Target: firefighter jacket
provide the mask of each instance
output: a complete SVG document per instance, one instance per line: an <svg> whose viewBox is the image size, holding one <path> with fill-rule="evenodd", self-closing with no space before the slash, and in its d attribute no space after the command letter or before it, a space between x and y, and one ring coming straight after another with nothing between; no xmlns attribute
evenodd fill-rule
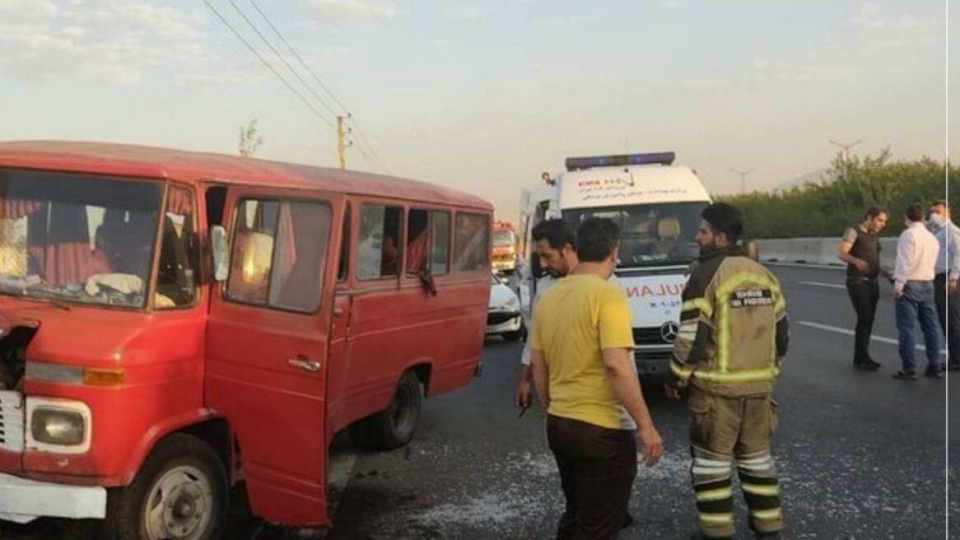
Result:
<svg viewBox="0 0 960 540"><path fill-rule="evenodd" d="M788 324L785 301L777 278L767 269L744 255L740 248L725 248L703 255L694 267L684 290L680 327L674 347L670 368L671 380L679 386L689 385L714 395L729 397L761 396L772 393L788 344Z"/></svg>

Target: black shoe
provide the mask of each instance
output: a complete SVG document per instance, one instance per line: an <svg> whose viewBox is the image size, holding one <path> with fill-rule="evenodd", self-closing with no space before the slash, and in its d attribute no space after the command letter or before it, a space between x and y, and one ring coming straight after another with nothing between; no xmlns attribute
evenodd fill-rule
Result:
<svg viewBox="0 0 960 540"><path fill-rule="evenodd" d="M623 523L621 527L621 529L626 528L632 525L635 521L631 514L627 512L624 517Z"/></svg>
<svg viewBox="0 0 960 540"><path fill-rule="evenodd" d="M718 537L708 536L703 534L699 532L695 532L690 538L692 540L732 540L734 537Z"/></svg>
<svg viewBox="0 0 960 540"><path fill-rule="evenodd" d="M771 532L763 533L759 532L755 533L755 540L781 540L782 537L780 532L778 531L776 532Z"/></svg>
<svg viewBox="0 0 960 540"><path fill-rule="evenodd" d="M872 361L863 361L865 362L855 363L854 365L854 369L860 371L876 371L880 369L880 364L876 362Z"/></svg>
<svg viewBox="0 0 960 540"><path fill-rule="evenodd" d="M899 380L912 381L917 380L917 375L915 371L910 371L899 370L892 377Z"/></svg>
<svg viewBox="0 0 960 540"><path fill-rule="evenodd" d="M942 377L940 369L935 367L936 368L929 368L924 372L924 376L928 378L937 379L943 378Z"/></svg>

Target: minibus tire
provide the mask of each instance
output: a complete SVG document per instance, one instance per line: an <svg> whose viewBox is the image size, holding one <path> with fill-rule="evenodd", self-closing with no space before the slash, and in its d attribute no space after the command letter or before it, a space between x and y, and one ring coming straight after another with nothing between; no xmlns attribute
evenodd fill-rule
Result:
<svg viewBox="0 0 960 540"><path fill-rule="evenodd" d="M226 471L221 459L209 445L200 439L187 434L174 434L161 441L144 462L131 484L124 488L110 492L107 520L108 537L112 540L154 540L148 533L147 508L151 497L164 496L179 496L175 501L168 501L174 506L180 504L182 509L171 509L161 518L154 518L165 523L161 526L184 527L187 531L194 529L188 538L192 540L214 540L220 538L227 516L229 501L229 486ZM199 510L194 496L209 490L212 509L208 508L206 523L203 515L195 516L191 513ZM163 490L160 482L167 483L167 493L160 494Z"/></svg>
<svg viewBox="0 0 960 540"><path fill-rule="evenodd" d="M361 421L351 430L351 434L359 445L366 448L385 451L399 448L409 443L415 433L419 419L422 402L422 394L420 382L415 373L411 371L406 371L401 378L393 398L388 408ZM353 435L356 429L360 433Z"/></svg>

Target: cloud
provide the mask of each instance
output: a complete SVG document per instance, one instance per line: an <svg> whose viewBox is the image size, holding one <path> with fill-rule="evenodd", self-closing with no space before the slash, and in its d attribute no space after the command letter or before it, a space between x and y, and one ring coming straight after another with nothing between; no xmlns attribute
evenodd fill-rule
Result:
<svg viewBox="0 0 960 540"><path fill-rule="evenodd" d="M219 74L213 73L179 73L173 76L172 83L176 86L182 86L207 89L216 88L229 85L237 85L251 82L251 76L247 73L234 72L236 73L223 73Z"/></svg>
<svg viewBox="0 0 960 540"><path fill-rule="evenodd" d="M397 2L385 0L307 0L307 4L313 12L315 17L325 22L348 23L364 23L395 18L398 11Z"/></svg>
<svg viewBox="0 0 960 540"><path fill-rule="evenodd" d="M484 19L488 13L487 9L477 5L461 4L449 6L445 9L445 13L449 18L462 21L474 22Z"/></svg>
<svg viewBox="0 0 960 540"><path fill-rule="evenodd" d="M875 53L886 49L902 47L912 42L928 42L945 39L945 32L941 18L932 16L924 17L908 13L892 14L878 4L863 2L858 7L857 13L848 21L848 25L858 33L864 45L870 48L870 52Z"/></svg>
<svg viewBox="0 0 960 540"><path fill-rule="evenodd" d="M570 15L552 18L548 21L548 24L560 26L576 26L586 24L595 23L602 20L599 15L591 14L580 14L576 15Z"/></svg>
<svg viewBox="0 0 960 540"><path fill-rule="evenodd" d="M121 85L135 84L142 81L144 71L151 66L183 66L205 59L202 28L204 20L197 11L189 12L156 1L136 0L74 0L60 4L44 0L0 0L0 50L5 51L0 60L0 74L43 79L80 77Z"/></svg>
<svg viewBox="0 0 960 540"><path fill-rule="evenodd" d="M891 13L877 3L862 2L843 27L844 31L827 44L810 50L803 57L772 59L764 58L756 60L752 66L752 77L755 82L775 82L804 83L819 79L835 80L849 77L856 73L890 73L915 66L918 57L928 59L940 49L945 38L942 20L934 16L925 16L909 13Z"/></svg>
<svg viewBox="0 0 960 540"><path fill-rule="evenodd" d="M668 9L676 9L682 6L684 2L681 0L668 0L661 2L661 6Z"/></svg>

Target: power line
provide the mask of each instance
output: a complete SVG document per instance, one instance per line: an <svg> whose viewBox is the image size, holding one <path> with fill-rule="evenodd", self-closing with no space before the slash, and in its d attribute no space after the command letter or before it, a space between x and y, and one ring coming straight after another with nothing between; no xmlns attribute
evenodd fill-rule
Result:
<svg viewBox="0 0 960 540"><path fill-rule="evenodd" d="M338 112L333 109L314 89L293 67L250 19L234 0L227 0L246 23L260 38L286 67L317 100L322 105L334 116L338 116Z"/></svg>
<svg viewBox="0 0 960 540"><path fill-rule="evenodd" d="M369 142L359 123L347 107L323 81L319 75L315 72L272 22L255 0L248 0L251 5L298 62L311 76L325 93L343 110L356 128L361 144L367 147L376 159L372 159L362 150L361 146L356 146L368 161L390 174L389 170L384 166L373 146Z"/></svg>
<svg viewBox="0 0 960 540"><path fill-rule="evenodd" d="M374 148L367 140L364 132L356 119L351 115L353 114L348 114L353 123L356 128L357 132L360 137L363 144L368 147L373 154L376 159L376 162L380 167L382 169L389 174L391 174L389 170L384 166L380 160L379 156Z"/></svg>
<svg viewBox="0 0 960 540"><path fill-rule="evenodd" d="M349 114L349 108L344 105L302 58L280 32L265 13L261 9L255 0L248 0L251 4L277 36L284 44L291 53L298 61L311 75L332 100L340 106L343 111Z"/></svg>
<svg viewBox="0 0 960 540"><path fill-rule="evenodd" d="M223 23L276 77L307 106L315 115L332 129L336 129L334 124L318 110L298 91L250 44L208 0L202 0L207 6Z"/></svg>

